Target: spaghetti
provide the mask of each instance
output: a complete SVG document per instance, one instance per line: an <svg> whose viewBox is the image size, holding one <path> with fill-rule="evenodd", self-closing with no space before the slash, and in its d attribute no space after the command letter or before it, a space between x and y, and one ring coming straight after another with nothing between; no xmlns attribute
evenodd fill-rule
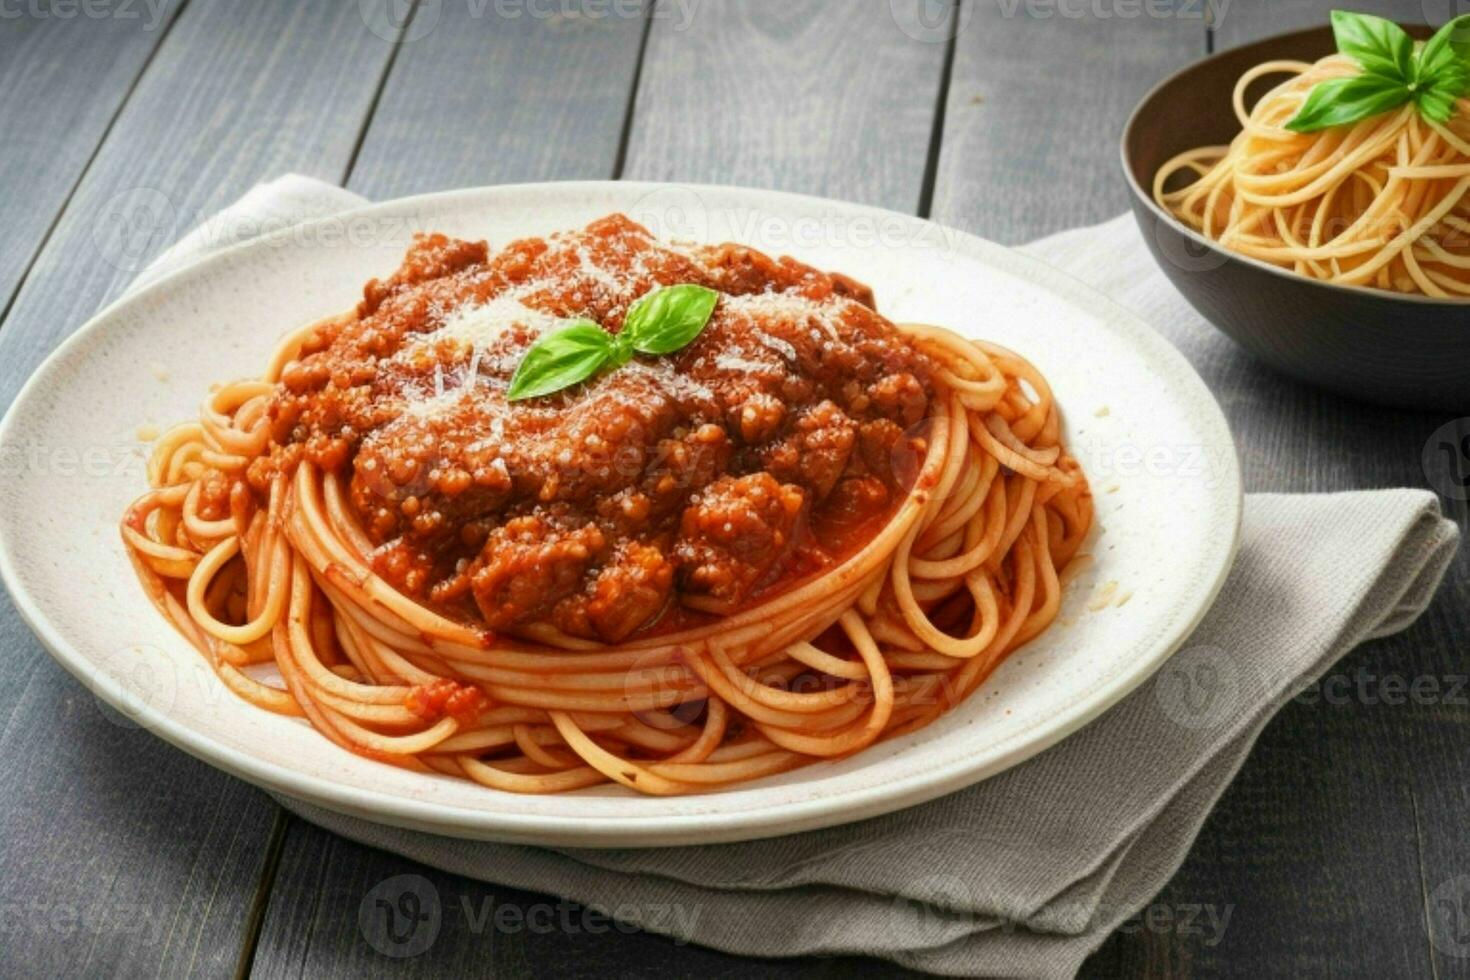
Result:
<svg viewBox="0 0 1470 980"><path fill-rule="evenodd" d="M1156 174L1152 193L1157 203L1193 229L1233 251L1320 281L1446 298L1470 297L1470 121L1458 110L1443 124L1425 118L1412 103L1355 123L1302 134L1285 128L1319 82L1360 75L1359 65L1340 53L1315 62L1273 61L1257 65L1241 76L1234 89L1233 107L1243 129L1229 145L1201 147L1173 156ZM1265 94L1248 112L1245 107L1246 88L1260 77L1284 73L1294 76ZM1194 179L1180 188L1173 177L1192 172Z"/></svg>
<svg viewBox="0 0 1470 980"><path fill-rule="evenodd" d="M845 549L813 571L798 568L726 613L665 611L615 643L579 634L546 617L492 632L469 605L417 597L383 573L384 544L365 521L359 496L363 449L330 467L281 438L278 424L286 379L322 340L367 322L360 312L304 327L282 341L260 380L221 385L205 402L199 420L164 434L149 461L150 490L130 507L121 523L124 541L150 598L236 695L268 711L301 718L344 749L408 769L464 777L498 790L548 794L611 781L649 795L701 792L857 752L879 740L918 730L973 693L1009 653L1041 633L1056 618L1066 573L1093 522L1086 478L1062 447L1059 413L1046 379L1012 352L926 324L897 324L895 338L929 371L926 419L904 437L913 465L895 465L898 498Z"/></svg>

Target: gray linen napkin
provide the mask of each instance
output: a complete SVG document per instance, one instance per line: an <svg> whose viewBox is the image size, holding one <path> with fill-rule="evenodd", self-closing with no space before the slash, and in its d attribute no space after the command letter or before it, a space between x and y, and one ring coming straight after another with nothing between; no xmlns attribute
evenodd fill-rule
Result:
<svg viewBox="0 0 1470 980"><path fill-rule="evenodd" d="M1246 500L1242 547L1224 589L1192 639L1156 676L1098 720L1056 747L982 784L909 810L837 828L748 843L646 850L561 850L463 841L380 826L282 798L286 808L341 835L465 876L566 897L674 937L745 955L864 954L951 976L1070 976L1117 925L1142 908L1178 868L1205 818L1275 711L1359 643L1403 629L1424 610L1453 555L1459 534L1427 491L1391 490L1324 495L1250 495ZM1127 216L1099 226L1068 232L1030 247L1156 324L1172 325L1175 343L1199 336L1199 321L1154 267ZM352 208L362 199L338 188L292 175L257 188L159 258L141 277L147 279L268 227Z"/></svg>

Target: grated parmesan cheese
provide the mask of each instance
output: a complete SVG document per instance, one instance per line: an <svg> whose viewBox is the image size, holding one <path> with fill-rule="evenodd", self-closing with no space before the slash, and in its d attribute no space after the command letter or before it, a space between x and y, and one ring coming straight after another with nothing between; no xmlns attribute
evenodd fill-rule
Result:
<svg viewBox="0 0 1470 980"><path fill-rule="evenodd" d="M457 342L469 348L483 351L518 324L538 336L562 324L561 318L526 306L513 295L503 294L482 305L462 307L452 312L440 328L424 336L420 343L430 345L448 341Z"/></svg>

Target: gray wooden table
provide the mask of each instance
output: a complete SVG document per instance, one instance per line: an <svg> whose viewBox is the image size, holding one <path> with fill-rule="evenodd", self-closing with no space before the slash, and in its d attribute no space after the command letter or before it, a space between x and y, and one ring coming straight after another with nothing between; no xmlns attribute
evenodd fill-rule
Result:
<svg viewBox="0 0 1470 980"><path fill-rule="evenodd" d="M810 192L913 212L1010 244L1124 210L1115 146L1127 110L1153 81L1211 50L1323 20L1328 4L1292 0L907 0L418 0L140 0L4 0L0 23L0 408L47 353L118 291L167 240L264 179L297 170L379 199L444 188L531 180L620 177L729 183ZM267 977L381 974L577 975L889 973L882 963L858 961L753 962L621 929L543 896L458 879L340 839L284 814L267 796L121 723L47 657L4 599L0 618L0 975L254 974ZM1435 606L1413 630L1350 655L1321 689L1289 706L1270 727L1173 880L1145 915L1123 927L1086 965L1088 975L1462 975L1470 971L1470 665L1470 558L1462 557ZM1421 463L1424 443L1448 418L1371 409L1322 395L1265 372L1223 341L1197 365L1225 407L1239 440L1249 490L1312 491L1445 482ZM448 909L435 945L414 959L385 959L358 932L358 908L377 883L410 872L432 880ZM122 258L99 243L160 193L173 207L157 240ZM1353 0L1404 20L1443 22L1455 0ZM1447 511L1464 522L1464 501L1446 498ZM1416 679L1433 697L1402 696Z"/></svg>

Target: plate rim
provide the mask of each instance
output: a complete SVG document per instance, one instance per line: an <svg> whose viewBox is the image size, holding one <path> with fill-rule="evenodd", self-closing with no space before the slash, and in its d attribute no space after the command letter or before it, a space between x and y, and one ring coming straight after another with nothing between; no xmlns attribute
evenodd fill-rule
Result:
<svg viewBox="0 0 1470 980"><path fill-rule="evenodd" d="M1213 504L1229 510L1229 535L1215 535L1214 576L1188 616L1176 620L1133 668L1069 706L1054 724L1017 733L1005 750L976 765L964 759L872 786L736 811L582 817L470 810L447 803L385 795L312 777L289 766L235 748L191 729L151 703L126 705L142 728L215 768L297 801L372 822L462 838L549 846L650 847L754 840L854 822L915 806L995 776L1071 736L1146 682L1187 640L1217 599L1238 553L1244 500L1238 451L1221 406L1188 359L1141 318L1092 287L1036 257L938 222L885 208L813 195L733 185L698 183L594 180L514 183L447 190L374 202L296 224L225 247L151 280L107 304L59 343L33 372L0 419L0 446L9 442L19 412L73 348L87 342L122 307L145 303L181 282L252 251L271 249L315 227L425 205L479 204L498 195L593 192L614 187L633 195L674 189L751 198L753 208L767 212L782 201L796 208L833 207L915 223L963 243L972 258L1020 277L1080 309L1099 311L1095 317L1158 359L1175 362L1172 377L1190 403L1202 408L1197 424L1222 464ZM20 617L51 656L95 695L114 707L122 707L128 696L111 676L92 672L91 665L26 590L7 536L8 519L0 515L0 576Z"/></svg>

